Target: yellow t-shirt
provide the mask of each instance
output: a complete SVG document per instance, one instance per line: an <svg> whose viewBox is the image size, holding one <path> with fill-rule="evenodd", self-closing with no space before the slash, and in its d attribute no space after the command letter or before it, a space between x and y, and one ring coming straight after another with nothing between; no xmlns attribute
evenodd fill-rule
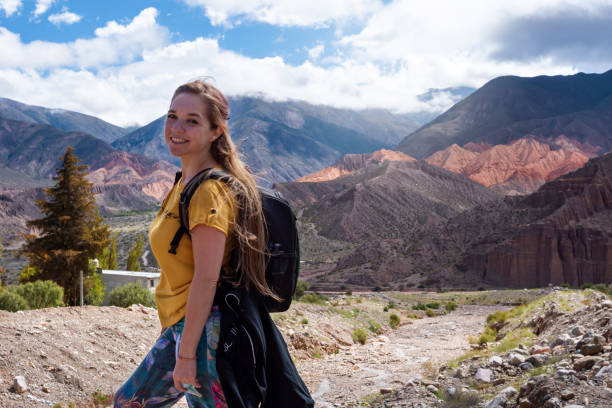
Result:
<svg viewBox="0 0 612 408"><path fill-rule="evenodd" d="M162 327L167 327L176 323L185 316L187 300L190 286L194 273L194 261L191 240L187 234L183 235L178 246L176 254L169 253L170 243L180 225L179 216L179 199L184 186L180 186L182 179L171 190L151 226L149 232L149 239L152 250L161 268L161 276L155 291L155 298ZM226 184L221 181L210 179L202 183L195 192L189 204L189 226L190 232L197 225L202 224L219 229L226 235L226 240L223 259L223 266L227 265L233 244L232 239L233 224L236 213L235 204Z"/></svg>

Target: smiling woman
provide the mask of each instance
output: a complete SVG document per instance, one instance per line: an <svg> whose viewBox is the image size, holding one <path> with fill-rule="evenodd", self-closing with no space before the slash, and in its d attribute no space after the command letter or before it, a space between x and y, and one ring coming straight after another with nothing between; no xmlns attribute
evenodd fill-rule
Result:
<svg viewBox="0 0 612 408"><path fill-rule="evenodd" d="M115 407L150 406L170 406L185 394L190 407L215 407L254 406L268 398L265 391L254 395L241 395L245 381L248 390L259 389L260 384L248 384L249 373L217 370L217 350L222 330L223 316L219 301L215 302L217 292L228 286L244 288L253 298L259 313L267 314L261 295L279 299L268 286L265 277L265 238L264 221L260 198L253 178L239 158L228 131L229 106L226 98L214 86L202 81L195 81L179 87L174 93L165 123L165 139L171 153L180 158L182 173L167 196L150 228L149 236L152 250L162 270L155 294L162 331L156 343L133 374L115 394ZM178 244L174 247L175 233L181 228L179 206L183 190L190 180L207 169L221 169L232 177L228 182L210 178L199 185L188 204L188 234L178 235ZM292 407L308 407L314 404L292 364L291 385L298 390L284 390L284 397L292 392L300 399L292 399ZM286 345L282 343L283 351L287 355Z"/></svg>

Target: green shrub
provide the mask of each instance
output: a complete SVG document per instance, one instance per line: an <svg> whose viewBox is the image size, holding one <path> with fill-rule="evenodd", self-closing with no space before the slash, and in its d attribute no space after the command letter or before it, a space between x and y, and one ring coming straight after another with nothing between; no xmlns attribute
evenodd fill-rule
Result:
<svg viewBox="0 0 612 408"><path fill-rule="evenodd" d="M84 278L84 304L89 305L99 306L103 303L105 292L105 286L100 274L96 272L91 275Z"/></svg>
<svg viewBox="0 0 612 408"><path fill-rule="evenodd" d="M31 281L34 277L36 275L40 273L40 271L34 267L26 266L20 273L18 279L20 284L21 283L25 283Z"/></svg>
<svg viewBox="0 0 612 408"><path fill-rule="evenodd" d="M426 314L428 317L432 317L436 316L436 312L433 311L435 310L429 309L426 310Z"/></svg>
<svg viewBox="0 0 612 408"><path fill-rule="evenodd" d="M360 328L358 328L353 331L352 337L354 342L356 343L365 344L367 339L367 335L365 331Z"/></svg>
<svg viewBox="0 0 612 408"><path fill-rule="evenodd" d="M392 309L397 308L397 306L395 302L393 301L389 301L387 307L388 309Z"/></svg>
<svg viewBox="0 0 612 408"><path fill-rule="evenodd" d="M368 329L372 332L376 334L380 334L382 333L382 329L380 324L377 322L373 320L368 320L368 325L369 323Z"/></svg>
<svg viewBox="0 0 612 408"><path fill-rule="evenodd" d="M433 303L428 303L425 305L427 308L434 309L439 309L440 305L440 303L436 302L431 302Z"/></svg>
<svg viewBox="0 0 612 408"><path fill-rule="evenodd" d="M326 303L329 299L328 297L317 293L312 293L308 294L305 294L305 295L301 297L300 301L307 303L322 305L325 305Z"/></svg>
<svg viewBox="0 0 612 408"><path fill-rule="evenodd" d="M425 311L427 308L428 307L424 304L420 302L416 303L418 304L412 306L412 309L415 310L421 310Z"/></svg>
<svg viewBox="0 0 612 408"><path fill-rule="evenodd" d="M306 318L302 318L301 323L303 325L305 325L309 323L308 319Z"/></svg>
<svg viewBox="0 0 612 408"><path fill-rule="evenodd" d="M42 308L64 306L63 300L64 292L63 288L54 282L49 280L42 281L38 280L36 281L18 285L13 290L24 299L26 300L30 309L38 309Z"/></svg>
<svg viewBox="0 0 612 408"><path fill-rule="evenodd" d="M0 310L5 310L11 312L15 312L21 310L28 310L28 304L25 299L18 294L13 291L8 289L10 287L6 287L0 295Z"/></svg>
<svg viewBox="0 0 612 408"><path fill-rule="evenodd" d="M383 309L384 312L388 312L389 309L388 306L385 306Z"/></svg>
<svg viewBox="0 0 612 408"><path fill-rule="evenodd" d="M136 283L131 283L125 285L116 287L110 292L109 299L110 305L121 307L128 307L134 304L140 304L149 307L155 307L155 302L152 293L147 289Z"/></svg>
<svg viewBox="0 0 612 408"><path fill-rule="evenodd" d="M497 336L497 330L493 328L489 327L487 327L483 333L482 333L478 339L478 344L482 346L490 342L494 342L496 340Z"/></svg>
<svg viewBox="0 0 612 408"><path fill-rule="evenodd" d="M304 296L305 291L309 289L309 285L308 283L304 281L298 280L295 291L294 295L294 299L299 299L303 296Z"/></svg>
<svg viewBox="0 0 612 408"><path fill-rule="evenodd" d="M447 391L449 390L444 390L442 394L442 398L444 401L443 408L470 408L475 407L479 405L480 401L477 391L463 391L459 389L455 389L457 390L452 394Z"/></svg>
<svg viewBox="0 0 612 408"><path fill-rule="evenodd" d="M398 315L396 314L391 314L389 317L389 323L392 329L396 329L399 325L400 323L400 319Z"/></svg>
<svg viewBox="0 0 612 408"><path fill-rule="evenodd" d="M498 311L488 315L486 319L486 322L489 327L499 329L506 322L508 318L508 314L507 311Z"/></svg>
<svg viewBox="0 0 612 408"><path fill-rule="evenodd" d="M374 292L378 292L382 291L382 288L379 286L375 286L373 289Z"/></svg>
<svg viewBox="0 0 612 408"><path fill-rule="evenodd" d="M453 311L455 311L457 307L457 304L453 301L447 301L445 305L445 309L450 312Z"/></svg>

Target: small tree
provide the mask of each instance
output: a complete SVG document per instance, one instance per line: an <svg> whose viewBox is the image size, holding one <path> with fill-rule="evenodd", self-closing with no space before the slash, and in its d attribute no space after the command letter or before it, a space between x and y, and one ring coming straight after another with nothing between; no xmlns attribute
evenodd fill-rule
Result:
<svg viewBox="0 0 612 408"><path fill-rule="evenodd" d="M144 243L141 234L139 234L136 240L129 250L126 269L129 271L141 271L140 258L143 253L143 247Z"/></svg>
<svg viewBox="0 0 612 408"><path fill-rule="evenodd" d="M109 242L109 230L96 210L91 183L86 180L86 165L79 164L80 160L73 152L73 148L69 147L62 159L61 166L56 169L55 186L45 189L48 201L38 199L36 203L44 217L27 222L28 226L40 231L40 235L27 235L20 253L29 257L29 265L40 272L27 278L30 280L53 280L63 287L66 304L77 305L79 289L79 271L88 272L88 260L95 257Z"/></svg>
<svg viewBox="0 0 612 408"><path fill-rule="evenodd" d="M90 260L89 267L89 272L84 280L84 304L97 306L101 305L104 299L105 291L105 286L100 273L98 273L97 269L94 263Z"/></svg>
<svg viewBox="0 0 612 408"><path fill-rule="evenodd" d="M117 262L117 244L118 232L115 232L113 236L109 247L108 260L108 269L112 270L116 270L118 265Z"/></svg>

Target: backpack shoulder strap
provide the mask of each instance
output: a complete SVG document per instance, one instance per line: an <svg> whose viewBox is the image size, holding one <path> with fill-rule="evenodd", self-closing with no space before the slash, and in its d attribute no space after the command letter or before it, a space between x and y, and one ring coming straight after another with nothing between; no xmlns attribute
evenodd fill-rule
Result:
<svg viewBox="0 0 612 408"><path fill-rule="evenodd" d="M208 179L216 179L227 183L231 180L232 176L228 173L222 170L211 168L207 168L196 174L187 184L181 193L179 201L179 216L180 226L173 238L170 245L169 253L176 254L176 250L183 235L186 234L190 237L189 226L189 216L188 212L190 201L198 187L205 181ZM181 177L180 172L178 172L175 181L175 185Z"/></svg>

